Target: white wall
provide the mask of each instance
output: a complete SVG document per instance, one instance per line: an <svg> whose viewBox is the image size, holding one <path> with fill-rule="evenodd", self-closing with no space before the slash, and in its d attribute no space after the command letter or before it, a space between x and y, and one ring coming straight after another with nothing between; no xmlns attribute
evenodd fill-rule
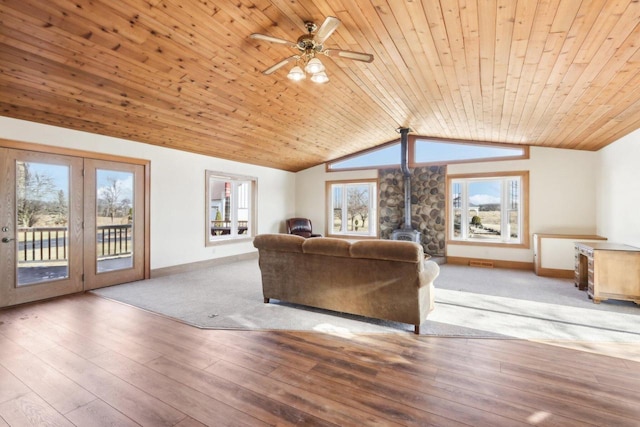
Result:
<svg viewBox="0 0 640 427"><path fill-rule="evenodd" d="M584 151L531 147L529 159L523 160L461 164L448 166L448 174L530 170L530 233L573 233L594 234L596 230L596 198L595 193L596 178L594 171L597 166L597 153ZM325 166L321 165L297 173L296 185L296 214L311 218L316 230L320 224L324 231L325 219L325 181L330 180L369 178L377 178L377 171L325 172ZM533 262L533 247L528 249L499 248L488 246L474 246L448 245L447 255L451 256L525 262Z"/></svg>
<svg viewBox="0 0 640 427"><path fill-rule="evenodd" d="M0 138L150 160L151 168L151 268L154 269L246 253L256 251L251 242L231 243L205 248L205 169L258 177L258 233L281 232L284 219L293 215L295 211L295 174L288 172L169 149L141 143L8 118L0 116Z"/></svg>
<svg viewBox="0 0 640 427"><path fill-rule="evenodd" d="M640 247L640 129L639 129L604 148L598 152L599 156L597 187L597 229L599 234L608 237L609 241Z"/></svg>

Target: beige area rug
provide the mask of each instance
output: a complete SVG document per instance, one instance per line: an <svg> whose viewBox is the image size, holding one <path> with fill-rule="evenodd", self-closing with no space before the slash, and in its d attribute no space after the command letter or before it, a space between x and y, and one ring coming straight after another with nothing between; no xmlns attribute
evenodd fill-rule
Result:
<svg viewBox="0 0 640 427"><path fill-rule="evenodd" d="M569 280L538 277L533 272L502 269L487 269L444 264L436 281L436 308L421 327L421 334L439 336L508 338L613 342L640 342L640 307L631 302L611 301L595 304ZM260 274L257 259L253 259L184 273L100 289L92 292L98 295L183 321L201 328L261 330L305 330L344 334L355 333L408 333L413 331L413 325L371 319L274 301L268 304L263 303Z"/></svg>

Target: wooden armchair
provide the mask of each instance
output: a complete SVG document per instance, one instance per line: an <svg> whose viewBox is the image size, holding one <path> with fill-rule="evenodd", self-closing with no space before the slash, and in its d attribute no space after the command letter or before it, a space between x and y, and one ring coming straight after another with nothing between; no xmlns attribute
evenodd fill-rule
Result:
<svg viewBox="0 0 640 427"><path fill-rule="evenodd" d="M304 218L290 218L286 220L287 233L301 236L306 238L315 237L322 237L322 234L314 234L312 230L312 224L310 219Z"/></svg>

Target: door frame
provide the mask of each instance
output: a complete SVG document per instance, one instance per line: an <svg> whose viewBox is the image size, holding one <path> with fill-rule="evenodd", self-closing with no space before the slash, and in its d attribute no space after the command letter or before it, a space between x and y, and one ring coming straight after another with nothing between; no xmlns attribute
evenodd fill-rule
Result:
<svg viewBox="0 0 640 427"><path fill-rule="evenodd" d="M108 154L55 146L5 139L0 138L0 147L20 150L54 154L90 159L141 165L143 168L144 192L143 202L144 230L143 279L150 279L150 192L150 168L151 164L150 160Z"/></svg>
<svg viewBox="0 0 640 427"><path fill-rule="evenodd" d="M67 275L52 277L21 284L19 277L18 251L15 244L3 242L1 247L0 270L4 273L2 286L0 286L0 306L10 306L83 291L83 232L82 228L83 214L83 190L82 181L83 159L78 157L0 147L3 157L0 162L0 167L7 176L2 176L3 182L12 184L4 187L3 194L6 198L0 207L3 237L14 241L20 227L17 218L16 194L17 182L16 162L34 163L67 167L68 220L65 235ZM59 242L56 234L56 248Z"/></svg>

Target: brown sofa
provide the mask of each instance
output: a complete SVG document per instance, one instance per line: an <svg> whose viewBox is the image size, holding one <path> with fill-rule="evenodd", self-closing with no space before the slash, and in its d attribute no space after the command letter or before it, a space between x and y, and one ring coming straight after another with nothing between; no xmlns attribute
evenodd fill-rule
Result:
<svg viewBox="0 0 640 427"><path fill-rule="evenodd" d="M300 236L283 234L263 234L255 237L254 246L259 250L259 262L262 278L264 300L267 304L271 298L283 301L341 312L415 325L414 333L419 334L419 328L434 307L434 291L433 282L439 273L439 267L434 261L425 261L422 245L410 242L385 240L366 240L354 242L332 238L322 238L306 239Z"/></svg>

